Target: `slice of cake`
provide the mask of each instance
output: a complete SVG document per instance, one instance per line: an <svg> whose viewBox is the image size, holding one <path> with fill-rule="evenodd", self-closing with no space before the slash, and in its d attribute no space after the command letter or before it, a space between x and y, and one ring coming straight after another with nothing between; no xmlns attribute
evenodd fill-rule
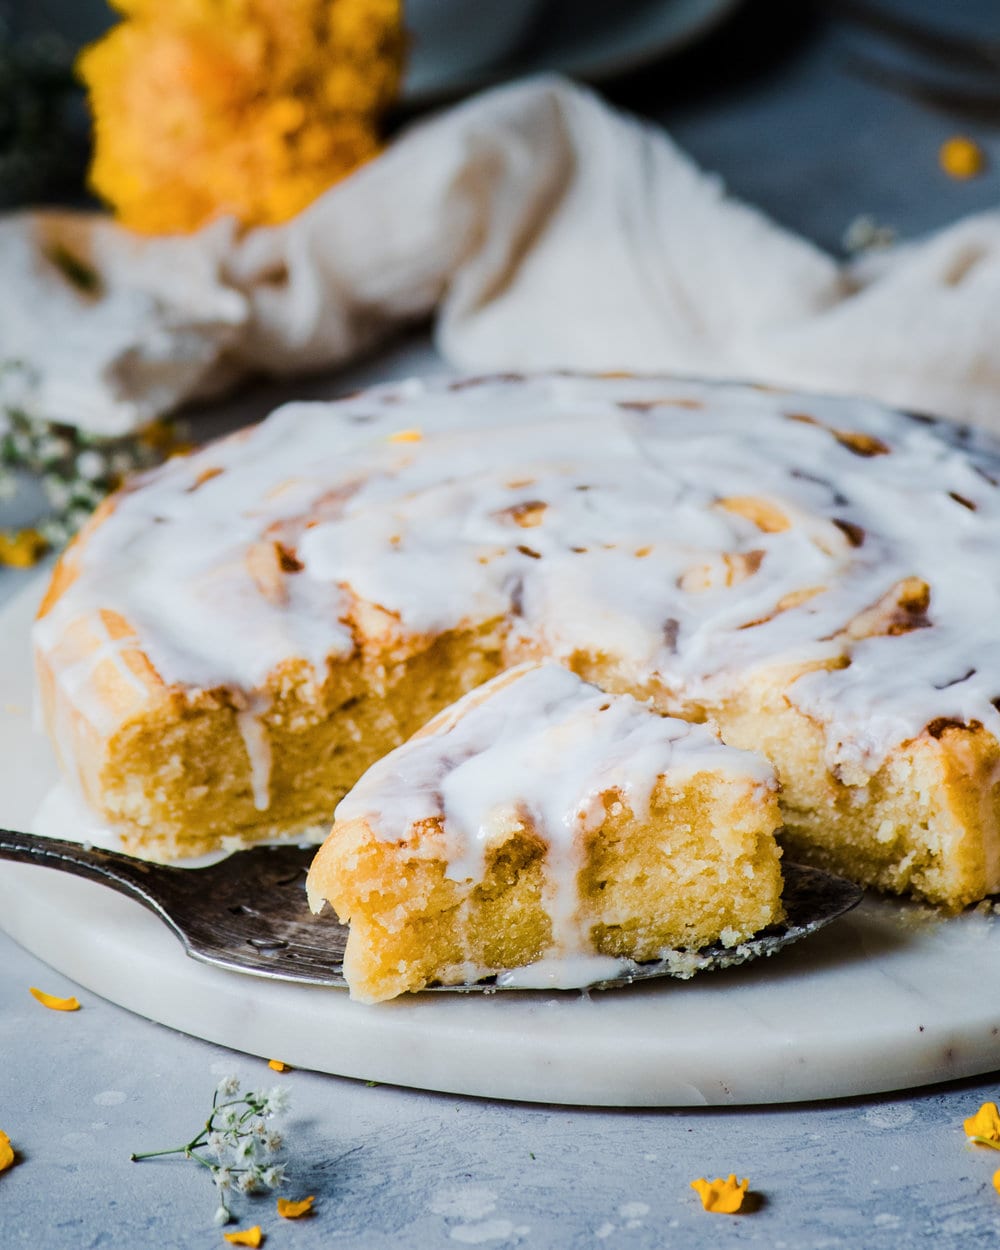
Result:
<svg viewBox="0 0 1000 1250"><path fill-rule="evenodd" d="M314 912L329 901L350 930L344 965L353 998L372 1003L434 983L457 984L541 962L553 968L552 985L587 984L608 974L609 958L657 959L678 948L695 949L716 941L732 947L782 917L779 853L773 834L780 822L775 775L763 757L723 745L708 728L660 715L628 695L608 695L554 663L514 667L461 700L369 770L338 807L335 826L311 866L307 886Z"/></svg>

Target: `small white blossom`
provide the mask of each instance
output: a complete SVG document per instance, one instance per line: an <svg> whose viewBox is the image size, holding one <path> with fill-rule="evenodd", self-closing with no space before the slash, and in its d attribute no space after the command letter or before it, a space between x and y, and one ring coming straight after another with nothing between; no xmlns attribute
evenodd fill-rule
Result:
<svg viewBox="0 0 1000 1250"><path fill-rule="evenodd" d="M235 1130L239 1123L240 1114L237 1108L233 1107L227 1107L222 1109L218 1116L224 1130Z"/></svg>
<svg viewBox="0 0 1000 1250"><path fill-rule="evenodd" d="M251 1137L246 1137L239 1142L236 1148L236 1158L238 1162L253 1162L256 1158L256 1141Z"/></svg>
<svg viewBox="0 0 1000 1250"><path fill-rule="evenodd" d="M234 1075L227 1075L220 1082L217 1088L217 1093L219 1097L226 1098L231 1097L239 1091L240 1085L239 1079Z"/></svg>
<svg viewBox="0 0 1000 1250"><path fill-rule="evenodd" d="M263 1099L262 1114L267 1118L284 1112L290 1107L290 1096L287 1089L283 1086L274 1086Z"/></svg>
<svg viewBox="0 0 1000 1250"><path fill-rule="evenodd" d="M63 523L54 519L47 519L38 525L39 533L53 546L58 547L65 543L71 535Z"/></svg>
<svg viewBox="0 0 1000 1250"><path fill-rule="evenodd" d="M213 1217L213 1221L216 1226L222 1226L230 1222L231 1218L231 1214L228 1208L223 1204L218 1207Z"/></svg>
<svg viewBox="0 0 1000 1250"><path fill-rule="evenodd" d="M69 505L72 493L70 484L62 478L54 474L47 474L42 480L43 489L49 502L54 509L61 511Z"/></svg>
<svg viewBox="0 0 1000 1250"><path fill-rule="evenodd" d="M232 1169L226 1165L221 1167L215 1167L211 1168L213 1181L217 1188L222 1192L229 1190L232 1186L234 1182L234 1175Z"/></svg>
<svg viewBox="0 0 1000 1250"><path fill-rule="evenodd" d="M259 1191L263 1183L264 1171L258 1165L251 1165L247 1170L240 1174L236 1183L239 1190L244 1193L254 1193Z"/></svg>
<svg viewBox="0 0 1000 1250"><path fill-rule="evenodd" d="M223 1134L217 1131L213 1131L209 1133L206 1145L208 1150L218 1158L221 1159L226 1151L226 1140Z"/></svg>
<svg viewBox="0 0 1000 1250"><path fill-rule="evenodd" d="M40 438L35 452L44 463L52 463L66 458L72 452L72 445L67 439L51 436Z"/></svg>
<svg viewBox="0 0 1000 1250"><path fill-rule="evenodd" d="M263 1138L267 1131L265 1120L261 1117L253 1117L246 1125L247 1130L259 1138Z"/></svg>
<svg viewBox="0 0 1000 1250"><path fill-rule="evenodd" d="M282 1134L276 1131L269 1131L264 1138L264 1148L268 1154L272 1154L276 1153L282 1148L283 1142Z"/></svg>
<svg viewBox="0 0 1000 1250"><path fill-rule="evenodd" d="M95 450L85 450L78 454L75 461L76 472L83 478L92 481L97 480L105 476L107 469L107 463L105 457Z"/></svg>
<svg viewBox="0 0 1000 1250"><path fill-rule="evenodd" d="M277 1188L285 1182L285 1169L284 1165L279 1164L271 1166L264 1170L263 1175L263 1184L269 1188Z"/></svg>

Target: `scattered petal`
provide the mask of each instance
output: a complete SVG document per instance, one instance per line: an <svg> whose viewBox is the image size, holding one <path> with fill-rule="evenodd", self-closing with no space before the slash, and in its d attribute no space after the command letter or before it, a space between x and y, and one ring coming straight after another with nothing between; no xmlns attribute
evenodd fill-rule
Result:
<svg viewBox="0 0 1000 1250"><path fill-rule="evenodd" d="M47 1008L57 1011L69 1012L79 1010L81 1003L74 997L60 997L49 994L35 987L30 987L29 991L36 1001Z"/></svg>
<svg viewBox="0 0 1000 1250"><path fill-rule="evenodd" d="M409 443L422 441L423 435L420 429L412 428L398 431L389 436L388 442L393 443Z"/></svg>
<svg viewBox="0 0 1000 1250"><path fill-rule="evenodd" d="M730 1174L727 1179L717 1178L711 1183L702 1177L691 1182L691 1188L695 1189L701 1199L703 1208L707 1211L730 1214L736 1213L742 1207L749 1185L748 1177L738 1182L735 1174Z"/></svg>
<svg viewBox="0 0 1000 1250"><path fill-rule="evenodd" d="M313 1196L309 1196L301 1200L295 1201L278 1197L277 1202L277 1210L280 1217L287 1219L297 1219L310 1213L315 1200Z"/></svg>
<svg viewBox="0 0 1000 1250"><path fill-rule="evenodd" d="M0 1173L11 1167L15 1159L15 1155L8 1136L5 1132L0 1131ZM311 1204L312 1198L305 1200ZM279 1200L279 1212L280 1210L280 1204L282 1200Z"/></svg>
<svg viewBox="0 0 1000 1250"><path fill-rule="evenodd" d="M22 569L30 567L38 562L48 549L49 543L38 530L29 528L14 532L0 531L0 564Z"/></svg>
<svg viewBox="0 0 1000 1250"><path fill-rule="evenodd" d="M284 1072L290 1070L290 1066L282 1061L275 1059L268 1060L268 1067L277 1072Z"/></svg>
<svg viewBox="0 0 1000 1250"><path fill-rule="evenodd" d="M256 1225L250 1228L229 1233L223 1233L224 1239L231 1244L256 1248L262 1245L263 1235L260 1226Z"/></svg>
<svg viewBox="0 0 1000 1250"><path fill-rule="evenodd" d="M994 1173L992 1178L994 1187L1000 1194L1000 1169Z"/></svg>
<svg viewBox="0 0 1000 1250"><path fill-rule="evenodd" d="M964 1120L964 1128L968 1137L982 1140L987 1143L994 1142L1000 1142L1000 1112L995 1102L987 1102L982 1104L976 1115Z"/></svg>
<svg viewBox="0 0 1000 1250"><path fill-rule="evenodd" d="M956 135L945 141L939 151L939 160L941 167L948 176L954 179L963 180L974 178L983 172L986 166L986 158L982 148L971 138L961 135Z"/></svg>

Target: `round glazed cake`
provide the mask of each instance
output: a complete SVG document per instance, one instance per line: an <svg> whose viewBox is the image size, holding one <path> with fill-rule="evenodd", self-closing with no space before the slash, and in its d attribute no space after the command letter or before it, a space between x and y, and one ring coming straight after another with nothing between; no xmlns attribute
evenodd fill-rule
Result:
<svg viewBox="0 0 1000 1250"><path fill-rule="evenodd" d="M1000 595L993 564L1000 542L1000 464L968 431L856 401L664 378L550 376L404 382L331 403L286 405L263 423L138 478L103 507L60 562L37 622L35 644L46 721L64 770L133 850L163 856L196 854L230 836L248 840L328 822L335 805L370 765L466 692L523 660L552 659L610 693L629 693L663 713L716 727L725 743L762 752L779 774L785 838L796 854L868 883L958 906L999 888L1000 654L994 642Z"/></svg>

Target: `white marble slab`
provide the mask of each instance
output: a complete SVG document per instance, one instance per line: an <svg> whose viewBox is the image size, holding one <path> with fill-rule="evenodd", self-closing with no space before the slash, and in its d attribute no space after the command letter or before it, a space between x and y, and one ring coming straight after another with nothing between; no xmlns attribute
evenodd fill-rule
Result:
<svg viewBox="0 0 1000 1250"><path fill-rule="evenodd" d="M988 1072L1000 1066L1000 927L991 915L972 914L944 921L919 908L874 899L821 934L764 962L679 983L666 981L602 993L508 993L489 996L421 995L373 1007L354 1004L340 991L275 983L212 969L189 959L162 924L136 904L96 885L41 868L0 863L0 924L16 941L89 990L155 1021L250 1054L281 1058L297 1067L432 1090L581 1105L680 1106L782 1102L879 1092ZM47 744L32 728L28 627L40 589L37 585L0 611L0 824L27 829L56 775Z"/></svg>

